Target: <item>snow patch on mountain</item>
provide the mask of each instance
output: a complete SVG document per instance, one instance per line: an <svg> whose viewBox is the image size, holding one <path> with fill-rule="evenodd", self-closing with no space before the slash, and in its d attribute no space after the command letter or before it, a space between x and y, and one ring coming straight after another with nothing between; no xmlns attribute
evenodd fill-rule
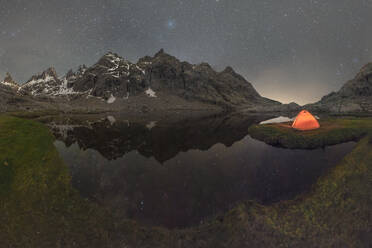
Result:
<svg viewBox="0 0 372 248"><path fill-rule="evenodd" d="M0 84L4 85L13 89L14 90L18 90L19 86L18 83L15 82L12 77L9 73L6 73L6 76L3 81L0 81Z"/></svg>
<svg viewBox="0 0 372 248"><path fill-rule="evenodd" d="M2 84L6 86L10 87L14 89L18 89L20 87L14 84L3 81L1 81L0 84Z"/></svg>
<svg viewBox="0 0 372 248"><path fill-rule="evenodd" d="M135 65L137 69L141 71L144 76L146 74L145 70L144 70L137 65Z"/></svg>
<svg viewBox="0 0 372 248"><path fill-rule="evenodd" d="M146 127L149 131L150 130L154 128L155 126L156 128L157 122L158 121L153 121L149 122L146 126Z"/></svg>
<svg viewBox="0 0 372 248"><path fill-rule="evenodd" d="M107 116L107 120L111 123L109 124L112 125L116 122L116 119L112 116Z"/></svg>
<svg viewBox="0 0 372 248"><path fill-rule="evenodd" d="M116 100L116 99L113 95L112 93L107 101L108 104L111 104L115 102Z"/></svg>
<svg viewBox="0 0 372 248"><path fill-rule="evenodd" d="M62 83L59 88L58 86L56 92L55 91L53 95L57 96L62 95L69 95L78 94L81 92L75 92L73 88L68 88L68 82L66 78L65 77L62 81Z"/></svg>
<svg viewBox="0 0 372 248"><path fill-rule="evenodd" d="M148 88L145 92L146 95L150 97L155 98L157 97L156 94L157 93L150 88Z"/></svg>
<svg viewBox="0 0 372 248"><path fill-rule="evenodd" d="M26 85L31 86L31 85L40 84L52 81L54 81L56 80L52 77L48 75L44 78L41 78L36 80L34 79L33 79L30 81L26 83Z"/></svg>

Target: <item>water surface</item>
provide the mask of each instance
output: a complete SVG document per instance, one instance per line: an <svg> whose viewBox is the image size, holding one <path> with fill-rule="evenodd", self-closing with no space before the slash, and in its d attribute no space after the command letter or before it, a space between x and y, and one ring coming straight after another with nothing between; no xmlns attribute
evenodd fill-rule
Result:
<svg viewBox="0 0 372 248"><path fill-rule="evenodd" d="M273 147L251 138L248 134L248 126L273 118L256 116L216 116L175 120L148 120L135 122L112 116L108 116L88 123L76 123L68 118L48 123L57 138L55 144L61 156L70 169L72 177L72 184L82 195L107 207L119 218L132 218L149 225L160 225L172 228L195 225L214 215L224 212L241 200L255 200L266 205L285 199L290 199L309 189L319 176L342 159L355 146L354 142L346 143L314 150L292 150Z"/></svg>

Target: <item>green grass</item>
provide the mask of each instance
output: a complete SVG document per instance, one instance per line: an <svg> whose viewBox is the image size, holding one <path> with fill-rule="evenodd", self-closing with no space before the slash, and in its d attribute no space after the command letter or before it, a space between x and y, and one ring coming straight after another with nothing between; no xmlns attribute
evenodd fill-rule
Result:
<svg viewBox="0 0 372 248"><path fill-rule="evenodd" d="M312 149L341 143L349 141L354 141L358 140L362 137L371 132L372 128L372 118L349 118L347 119L329 119L320 121L321 128L315 130L303 131L292 129L289 124L276 124L256 125L249 127L249 134L254 138L263 141L268 144L293 149Z"/></svg>
<svg viewBox="0 0 372 248"><path fill-rule="evenodd" d="M301 196L296 200L280 203L270 207L265 207L263 214L266 218L266 222L277 232L286 237L286 245L305 247L315 243L319 247L372 247L372 238L370 235L372 232L372 196L371 192L372 188L372 147L367 137L359 142L358 146L337 166L328 174L321 177L315 185L310 193Z"/></svg>
<svg viewBox="0 0 372 248"><path fill-rule="evenodd" d="M355 149L338 164L331 169L314 184L310 192L302 195L293 200L281 202L268 206L263 206L251 201L241 203L227 213L198 226L181 230L167 230L163 228L145 227L134 221L114 219L111 214L101 207L81 198L71 187L68 170L59 157L53 143L54 139L46 127L37 122L0 115L0 247L220 247L372 247L372 217L372 139L368 137L361 139ZM360 135L369 133L372 123L371 119L346 119L334 121L341 130L357 130ZM325 128L321 130L302 133L295 133L290 135L303 135L306 140L319 139L313 137L329 135L339 137L340 131Z"/></svg>
<svg viewBox="0 0 372 248"><path fill-rule="evenodd" d="M62 162L53 144L53 137L43 125L32 121L2 116L0 120L0 176L1 180L0 201L0 247L54 247L59 243L94 243L98 240L97 244L104 244L106 232L102 229L106 229L105 224L104 212L80 198L70 185L70 177L67 169Z"/></svg>
<svg viewBox="0 0 372 248"><path fill-rule="evenodd" d="M217 218L213 221L189 231L185 236L192 240L202 240L207 247L372 247L372 193L372 145L367 138L363 138L350 154L345 157L341 163L333 168L325 175L321 177L308 193L301 195L295 199L281 202L268 206L263 206L252 201L241 203L226 214Z"/></svg>

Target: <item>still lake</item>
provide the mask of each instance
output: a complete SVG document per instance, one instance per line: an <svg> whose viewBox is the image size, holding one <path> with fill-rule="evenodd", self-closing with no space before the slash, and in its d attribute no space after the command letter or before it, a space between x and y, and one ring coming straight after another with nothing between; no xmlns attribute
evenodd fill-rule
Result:
<svg viewBox="0 0 372 248"><path fill-rule="evenodd" d="M231 115L188 118L147 119L132 121L119 116L104 116L94 120L84 121L65 116L57 119L48 120L47 123L56 138L55 145L60 155L70 170L73 186L83 196L107 208L118 218L131 218L148 225L158 225L170 228L180 228L199 224L211 217L225 212L240 201L254 200L263 204L271 204L281 200L292 199L301 193L310 190L311 186L327 169L336 164L355 147L355 141L313 150L293 150L274 147L251 138L248 133L249 126L273 118L273 116L247 116Z"/></svg>

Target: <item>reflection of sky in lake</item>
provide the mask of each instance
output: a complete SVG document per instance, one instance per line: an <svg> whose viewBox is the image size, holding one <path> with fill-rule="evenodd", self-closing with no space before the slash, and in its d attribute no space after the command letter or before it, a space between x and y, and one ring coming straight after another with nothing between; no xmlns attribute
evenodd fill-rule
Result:
<svg viewBox="0 0 372 248"><path fill-rule="evenodd" d="M185 152L175 151L177 155L161 164L154 157L147 158L135 150L127 153L121 158L109 161L94 149L81 150L78 145L74 144L67 148L63 142L59 141L55 142L60 155L71 169L73 184L84 196L97 200L108 207L120 217L129 217L141 220L145 223L165 225L169 227L175 227L186 226L198 223L204 218L226 210L233 204L241 200L254 199L267 204L283 199L291 198L309 188L327 167L336 163L355 146L353 142L315 150L292 150L272 147L247 136L243 139L236 142L230 147L217 143L207 150L203 151L196 149L189 150ZM167 145L165 149L176 149L177 146ZM225 135L229 135L228 129Z"/></svg>

